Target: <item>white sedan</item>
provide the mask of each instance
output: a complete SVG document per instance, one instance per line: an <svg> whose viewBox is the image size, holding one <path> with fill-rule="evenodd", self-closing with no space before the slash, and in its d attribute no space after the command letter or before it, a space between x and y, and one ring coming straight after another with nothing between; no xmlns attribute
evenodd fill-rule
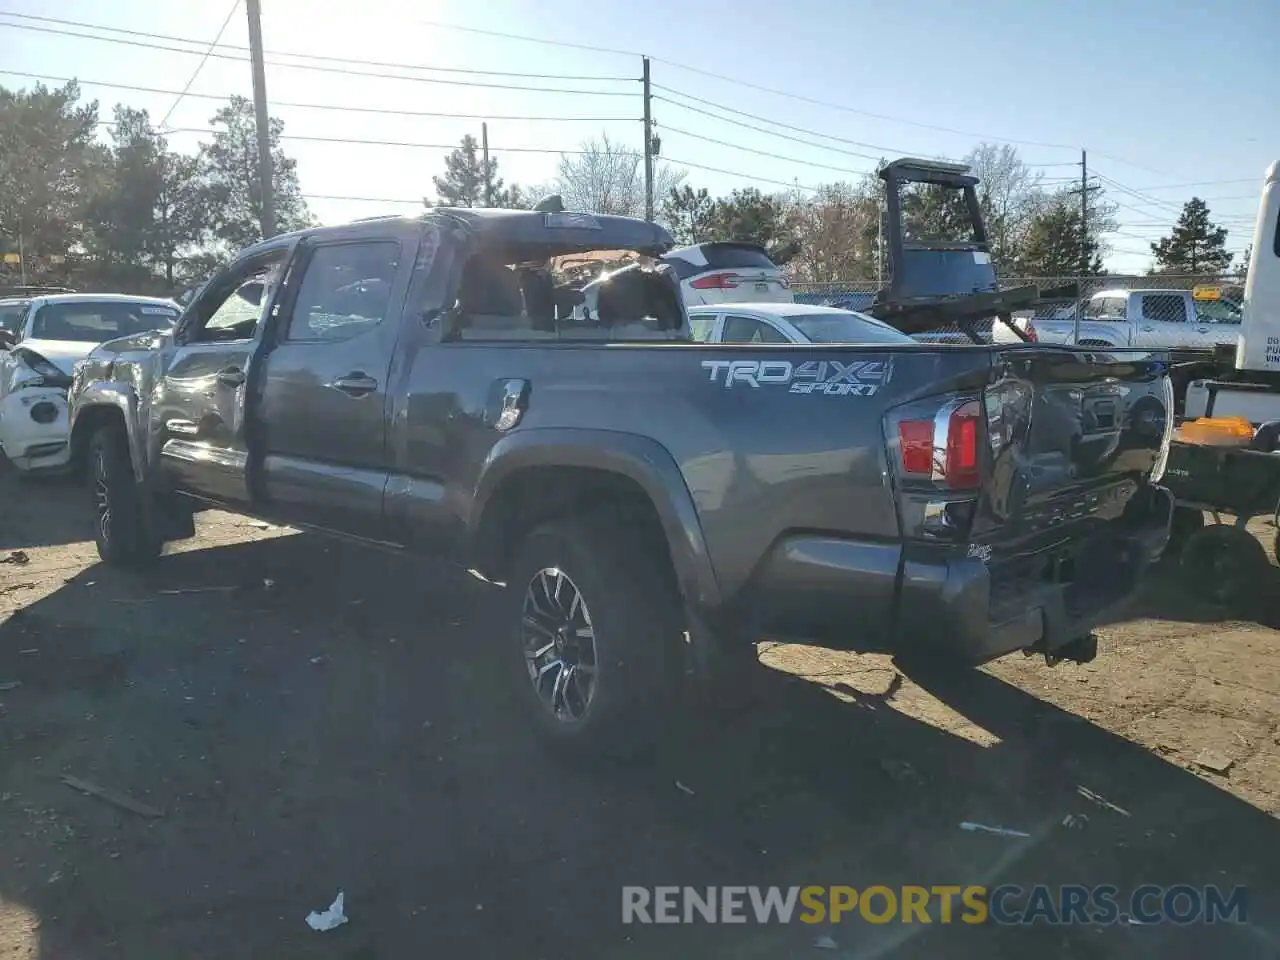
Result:
<svg viewBox="0 0 1280 960"><path fill-rule="evenodd" d="M54 471L69 466L70 452L66 396L75 364L103 341L173 327L182 309L172 300L109 294L63 294L32 298L15 330L8 332L0 346L0 448L14 466L23 471Z"/></svg>
<svg viewBox="0 0 1280 960"><path fill-rule="evenodd" d="M862 313L823 306L773 302L767 303L740 303L689 307L688 311L694 340L716 343L894 343L917 344L916 340L881 321Z"/></svg>

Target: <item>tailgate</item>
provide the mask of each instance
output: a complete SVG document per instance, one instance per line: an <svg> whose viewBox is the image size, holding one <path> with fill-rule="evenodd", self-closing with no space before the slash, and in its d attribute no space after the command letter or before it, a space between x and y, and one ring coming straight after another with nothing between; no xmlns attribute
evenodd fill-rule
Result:
<svg viewBox="0 0 1280 960"><path fill-rule="evenodd" d="M1020 540L1063 525L1091 519L1115 519L1146 476L1162 474L1172 429L1172 390L1164 357L1141 351L1110 351L1105 354L1040 348L999 350L993 358L993 379L982 396L990 455L971 531L971 539L984 542Z"/></svg>

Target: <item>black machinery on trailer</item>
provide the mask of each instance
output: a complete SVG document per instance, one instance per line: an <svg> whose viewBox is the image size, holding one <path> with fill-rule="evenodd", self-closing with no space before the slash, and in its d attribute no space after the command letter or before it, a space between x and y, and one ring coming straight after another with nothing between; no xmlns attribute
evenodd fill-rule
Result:
<svg viewBox="0 0 1280 960"><path fill-rule="evenodd" d="M1277 529L1273 542L1273 552L1280 553L1280 448L1280 420L1258 426L1247 446L1229 446L1176 441L1172 442L1163 482L1177 500L1167 555L1176 556L1190 588L1219 603L1253 599L1265 588L1274 571L1262 545L1246 526L1257 516L1271 516ZM1205 525L1205 512L1212 513L1215 523ZM1230 524L1221 520L1224 513L1235 518Z"/></svg>
<svg viewBox="0 0 1280 960"><path fill-rule="evenodd" d="M985 342L981 334L993 321L1004 322L1022 341L1029 338L1011 322L1013 312L1055 301L1079 298L1076 283L1046 291L1032 285L1001 289L991 257L989 240L976 188L980 181L966 165L902 157L883 166L879 171L886 193L885 238L890 281L863 311L912 336L954 325L972 342ZM923 198L941 207L961 237L927 238L909 235L910 201ZM912 185L918 185L929 193L906 196Z"/></svg>

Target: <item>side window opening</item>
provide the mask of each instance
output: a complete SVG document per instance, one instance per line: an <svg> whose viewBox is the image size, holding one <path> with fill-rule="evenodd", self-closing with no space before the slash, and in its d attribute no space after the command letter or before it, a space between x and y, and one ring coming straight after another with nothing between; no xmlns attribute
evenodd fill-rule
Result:
<svg viewBox="0 0 1280 960"><path fill-rule="evenodd" d="M692 339L699 342L705 342L709 341L714 328L716 318L714 314L699 314L690 318L690 323Z"/></svg>
<svg viewBox="0 0 1280 960"><path fill-rule="evenodd" d="M754 318L730 315L726 317L722 340L727 343L786 343L786 338L772 326Z"/></svg>
<svg viewBox="0 0 1280 960"><path fill-rule="evenodd" d="M1143 296L1142 310L1145 318L1150 320L1162 322L1187 322L1186 303L1182 296L1165 294Z"/></svg>
<svg viewBox="0 0 1280 960"><path fill-rule="evenodd" d="M288 253L282 250L271 258L246 265L240 270L219 282L220 296L216 292L209 302L201 304L195 321L196 329L191 339L195 342L211 342L249 340L256 336L264 311L281 279L283 269Z"/></svg>
<svg viewBox="0 0 1280 960"><path fill-rule="evenodd" d="M386 319L401 258L400 245L393 241L372 241L319 246L312 253L304 271L288 324L286 339L292 341L338 341L352 338L378 326Z"/></svg>
<svg viewBox="0 0 1280 960"><path fill-rule="evenodd" d="M462 269L454 311L456 338L464 340L509 339L673 339L684 336L684 314L679 292L669 267L631 255L620 269L605 273L584 267L584 258L519 259L507 253L481 251L471 256Z"/></svg>
<svg viewBox="0 0 1280 960"><path fill-rule="evenodd" d="M1105 297L1096 301L1096 317L1100 319L1115 320L1126 320L1127 306L1127 300L1123 297Z"/></svg>

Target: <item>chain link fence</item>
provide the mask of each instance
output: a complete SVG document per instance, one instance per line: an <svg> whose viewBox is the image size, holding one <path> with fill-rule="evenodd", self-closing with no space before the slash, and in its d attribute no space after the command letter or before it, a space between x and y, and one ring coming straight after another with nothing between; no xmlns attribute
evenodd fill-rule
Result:
<svg viewBox="0 0 1280 960"><path fill-rule="evenodd" d="M1220 299L1197 304L1197 317L1186 315L1186 299L1180 296L1156 295L1142 298L1144 317L1169 322L1205 321L1238 324L1243 290L1243 279L1235 277L1176 275L1115 276L1005 278L1000 281L1001 288L1034 286L1045 292L1076 284L1080 299L1048 299L1031 309L1017 312L1017 316L1039 319L1074 319L1079 305L1082 317L1101 316L1111 319L1124 319L1125 297L1092 299L1097 294L1109 291L1152 290L1190 291L1199 286L1211 286L1220 290ZM796 302L837 307L857 311L866 311L884 284L873 279L819 283L793 281L791 285ZM957 326L948 326L916 337L922 341L968 343L973 342ZM975 333L988 342L991 338L991 319L975 325Z"/></svg>

